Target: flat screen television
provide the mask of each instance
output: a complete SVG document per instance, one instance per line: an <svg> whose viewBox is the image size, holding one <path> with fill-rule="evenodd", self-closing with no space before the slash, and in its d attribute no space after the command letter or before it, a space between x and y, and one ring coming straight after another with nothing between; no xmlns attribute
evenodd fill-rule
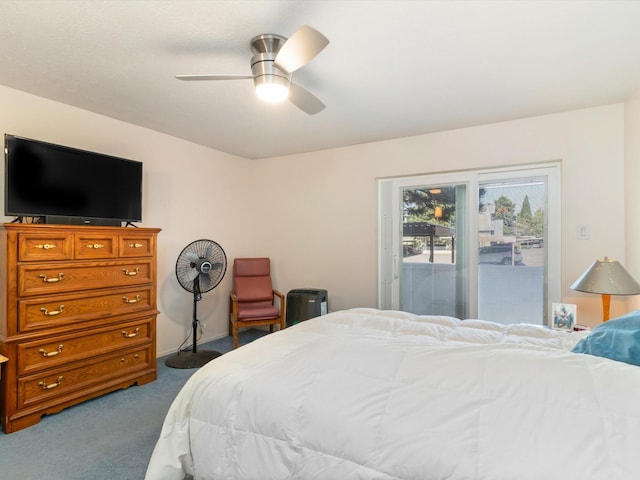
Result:
<svg viewBox="0 0 640 480"><path fill-rule="evenodd" d="M5 195L4 212L6 216L25 217L38 217L37 221L44 223L91 224L100 225L119 225L123 222L142 222L142 162L130 160L34 140L5 133Z"/></svg>

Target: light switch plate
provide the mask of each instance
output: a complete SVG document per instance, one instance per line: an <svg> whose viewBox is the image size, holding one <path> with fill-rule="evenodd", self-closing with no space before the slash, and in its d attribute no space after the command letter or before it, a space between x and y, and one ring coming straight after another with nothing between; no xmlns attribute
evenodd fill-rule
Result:
<svg viewBox="0 0 640 480"><path fill-rule="evenodd" d="M589 239L590 235L590 229L588 225L582 225L578 226L577 238L583 240Z"/></svg>

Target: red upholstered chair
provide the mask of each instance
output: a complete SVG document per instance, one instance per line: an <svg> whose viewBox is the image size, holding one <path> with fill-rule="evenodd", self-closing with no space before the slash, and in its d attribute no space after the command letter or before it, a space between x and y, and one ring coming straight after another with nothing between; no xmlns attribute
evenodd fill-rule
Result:
<svg viewBox="0 0 640 480"><path fill-rule="evenodd" d="M285 299L282 293L273 289L270 273L270 258L235 258L233 268L233 289L230 295L229 330L229 335L233 335L234 349L238 347L238 329L259 326L269 325L271 333L275 324L281 329L285 329ZM276 303L276 298L280 300Z"/></svg>

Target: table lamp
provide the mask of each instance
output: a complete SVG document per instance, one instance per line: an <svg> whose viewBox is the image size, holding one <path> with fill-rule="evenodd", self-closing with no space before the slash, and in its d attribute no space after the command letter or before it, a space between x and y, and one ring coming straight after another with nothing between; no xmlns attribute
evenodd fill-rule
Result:
<svg viewBox="0 0 640 480"><path fill-rule="evenodd" d="M611 295L635 295L640 294L640 285L625 269L619 262L614 259L605 258L596 260L574 283L570 288L574 290L589 293L602 294L603 312L603 321L609 320L610 304Z"/></svg>

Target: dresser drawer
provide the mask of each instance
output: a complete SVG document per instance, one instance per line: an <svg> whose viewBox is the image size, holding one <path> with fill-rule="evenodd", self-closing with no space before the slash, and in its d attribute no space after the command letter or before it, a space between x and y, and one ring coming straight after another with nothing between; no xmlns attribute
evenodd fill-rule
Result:
<svg viewBox="0 0 640 480"><path fill-rule="evenodd" d="M109 352L136 346L145 346L151 343L153 334L153 317L128 322L109 327L95 329L73 334L59 336L37 341L19 344L17 350L17 359L18 375L24 375L40 370L49 369L87 358L91 359Z"/></svg>
<svg viewBox="0 0 640 480"><path fill-rule="evenodd" d="M151 309L153 304L152 287L148 285L143 287L135 287L77 295L58 295L34 298L19 301L18 310L18 331L25 332L46 328L51 328L61 326L72 326L99 318L104 318Z"/></svg>
<svg viewBox="0 0 640 480"><path fill-rule="evenodd" d="M101 263L85 263L28 265L19 265L18 270L18 296L45 295L55 293L76 291L150 283L153 277L153 263L151 259L142 259L142 260Z"/></svg>
<svg viewBox="0 0 640 480"><path fill-rule="evenodd" d="M18 235L18 261L41 261L68 260L73 259L73 237L71 234L50 232L45 234L39 234L31 233Z"/></svg>
<svg viewBox="0 0 640 480"><path fill-rule="evenodd" d="M155 236L150 234L137 234L133 233L120 235L119 239L119 256L123 258L132 257L149 257L153 255L155 251Z"/></svg>
<svg viewBox="0 0 640 480"><path fill-rule="evenodd" d="M120 352L107 355L91 360L87 360L56 369L19 378L17 394L18 400L18 408L23 408L51 400L59 401L61 397L87 392L93 387L99 387L108 386L108 382L116 380L129 373L151 368L155 369L155 361L152 357L152 350L150 346L146 348L134 348L124 353Z"/></svg>
<svg viewBox="0 0 640 480"><path fill-rule="evenodd" d="M118 255L118 240L117 236L113 235L83 234L78 233L74 235L74 257L77 259L103 259L116 258Z"/></svg>

